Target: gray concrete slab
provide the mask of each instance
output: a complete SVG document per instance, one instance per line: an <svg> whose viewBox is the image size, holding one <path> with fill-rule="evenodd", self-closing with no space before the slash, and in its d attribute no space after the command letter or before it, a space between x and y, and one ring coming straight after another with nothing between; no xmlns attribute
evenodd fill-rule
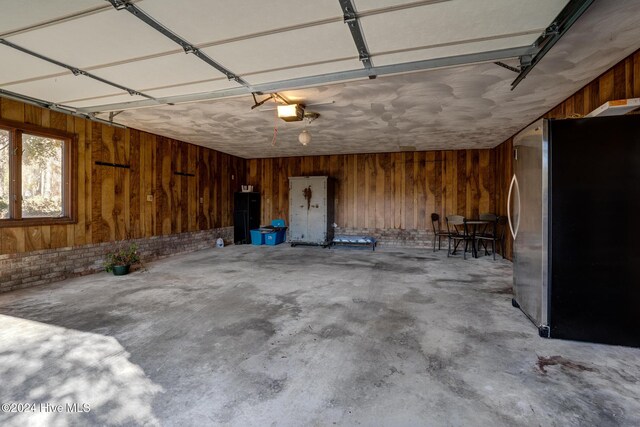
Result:
<svg viewBox="0 0 640 427"><path fill-rule="evenodd" d="M281 426L324 425L436 426L461 425L522 426L640 425L640 349L541 339L524 315L510 305L511 264L504 260L447 258L445 251L324 249L312 247L258 247L245 245L202 251L153 263L147 269L120 278L103 273L0 296L0 402L27 404L26 412L0 412L1 425L186 425Z"/></svg>

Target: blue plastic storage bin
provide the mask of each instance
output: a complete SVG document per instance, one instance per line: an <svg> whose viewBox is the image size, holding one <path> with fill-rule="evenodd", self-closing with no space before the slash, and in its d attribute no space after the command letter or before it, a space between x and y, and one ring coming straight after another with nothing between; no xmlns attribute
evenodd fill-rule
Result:
<svg viewBox="0 0 640 427"><path fill-rule="evenodd" d="M278 231L270 233L265 233L265 243L268 245L276 245L284 242L284 238L285 234L284 230L280 231Z"/></svg>
<svg viewBox="0 0 640 427"><path fill-rule="evenodd" d="M250 230L251 238L251 243L254 245L261 245L265 244L265 233L263 233L258 229L253 229L255 230Z"/></svg>

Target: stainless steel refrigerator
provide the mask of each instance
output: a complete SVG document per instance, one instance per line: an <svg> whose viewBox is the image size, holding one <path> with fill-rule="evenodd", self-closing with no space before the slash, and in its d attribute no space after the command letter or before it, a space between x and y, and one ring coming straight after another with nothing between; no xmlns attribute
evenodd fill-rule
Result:
<svg viewBox="0 0 640 427"><path fill-rule="evenodd" d="M513 305L520 308L538 328L540 336L565 339L640 347L640 115L538 121L515 137L513 151L514 175L509 189L508 210L509 225L514 241L513 267L514 287Z"/></svg>

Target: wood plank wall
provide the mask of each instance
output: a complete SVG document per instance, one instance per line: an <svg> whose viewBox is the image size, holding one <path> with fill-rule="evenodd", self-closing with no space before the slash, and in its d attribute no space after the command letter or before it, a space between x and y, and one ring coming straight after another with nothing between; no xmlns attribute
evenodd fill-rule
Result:
<svg viewBox="0 0 640 427"><path fill-rule="evenodd" d="M492 212L495 208L495 150L481 150L440 151L298 157L255 159L247 160L247 184L253 185L262 195L262 214L261 223L266 224L276 217L288 220L288 176L327 175L336 179L336 223L343 228L378 229L431 229L430 214L435 211L441 215L456 214L474 217L483 212Z"/></svg>
<svg viewBox="0 0 640 427"><path fill-rule="evenodd" d="M640 49L617 64L544 115L543 118L568 118L581 117L589 113L606 102L612 100L640 97ZM508 189L513 172L512 155L512 149L513 137L494 148L496 163L496 195L495 205L499 214L506 215ZM507 232L507 254L511 259L512 251L512 238Z"/></svg>
<svg viewBox="0 0 640 427"><path fill-rule="evenodd" d="M0 97L0 118L78 134L77 182L78 186L78 222L74 224L0 228L0 254L34 251L133 238L150 237L229 226L233 225L232 207L234 191L239 190L239 177L245 176L245 160L202 147L132 129L121 129L29 105ZM96 161L130 164L130 169L124 169L94 165ZM175 171L195 174L193 177L174 175ZM147 201L147 195L153 195L153 201Z"/></svg>

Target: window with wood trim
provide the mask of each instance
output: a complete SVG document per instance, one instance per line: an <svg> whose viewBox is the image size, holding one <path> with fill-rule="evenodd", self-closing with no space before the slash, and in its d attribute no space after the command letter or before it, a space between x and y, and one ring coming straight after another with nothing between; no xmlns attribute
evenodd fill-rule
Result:
<svg viewBox="0 0 640 427"><path fill-rule="evenodd" d="M74 204L72 176L74 147L72 135L53 130L41 129L32 125L14 124L0 121L0 226L13 226L64 223L74 222Z"/></svg>

